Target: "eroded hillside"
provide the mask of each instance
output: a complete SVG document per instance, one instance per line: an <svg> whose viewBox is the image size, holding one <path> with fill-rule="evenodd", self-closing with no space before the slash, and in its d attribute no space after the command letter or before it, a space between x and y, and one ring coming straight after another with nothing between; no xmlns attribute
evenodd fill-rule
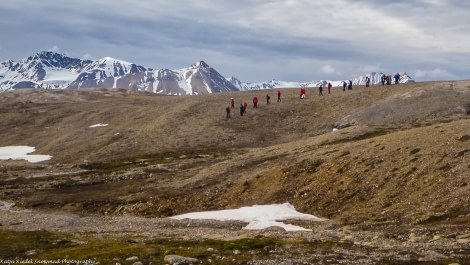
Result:
<svg viewBox="0 0 470 265"><path fill-rule="evenodd" d="M351 92L333 88L332 93L319 96L317 89L308 89L306 99L299 99L298 89L282 89L282 102L276 102L276 91L268 90L176 97L124 90L20 90L0 94L1 146L24 145L36 147L36 153L52 155L52 160L33 164L23 161L1 161L0 200L11 201L22 207L67 211L81 214L130 215L162 217L193 211L232 208L249 205L290 202L300 211L331 219L338 223L405 222L464 221L468 219L470 194L469 176L470 162L470 81L403 84L389 86L355 87ZM236 102L230 119L225 119L225 109L232 96ZM245 101L249 106L246 115L240 116L238 106ZM260 100L259 108L253 108L251 101L256 95ZM270 104L265 104L266 93L271 96ZM108 124L100 127L89 127L95 124Z"/></svg>

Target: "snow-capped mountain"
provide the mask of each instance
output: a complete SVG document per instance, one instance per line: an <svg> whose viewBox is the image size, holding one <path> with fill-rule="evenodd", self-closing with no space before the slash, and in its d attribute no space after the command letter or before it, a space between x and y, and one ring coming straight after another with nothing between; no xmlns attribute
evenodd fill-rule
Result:
<svg viewBox="0 0 470 265"><path fill-rule="evenodd" d="M20 61L21 62L8 61L0 63L0 91L19 88L32 88L36 87L55 88L62 88L67 86L70 82L74 80L79 73L83 70L83 68L92 63L92 61L71 58L54 52L41 52Z"/></svg>
<svg viewBox="0 0 470 265"><path fill-rule="evenodd" d="M17 62L7 61L0 63L0 92L14 89L29 88L53 88L57 89L66 88L119 88L153 92L170 95L195 95L222 92L267 89L309 87L317 87L321 84L325 86L329 81L334 86L341 86L344 80L322 80L307 82L287 82L274 79L268 82L252 83L242 82L234 77L226 79L202 60L189 67L177 70L164 69L154 70L118 59L107 57L97 60L85 60L69 57L63 54L49 51L45 51ZM364 85L366 76L370 77L372 84L380 84L382 73L373 72L361 77L352 79L353 85ZM400 83L415 82L405 73L400 76Z"/></svg>
<svg viewBox="0 0 470 265"><path fill-rule="evenodd" d="M235 87L215 70L201 60L190 67L178 70L163 69L159 70L153 70L125 61L108 57L94 61L77 59L53 52L41 52L17 63L10 61L0 63L0 92L12 89L31 88L119 88L148 91L158 93L176 95L190 95L229 91L238 91Z"/></svg>

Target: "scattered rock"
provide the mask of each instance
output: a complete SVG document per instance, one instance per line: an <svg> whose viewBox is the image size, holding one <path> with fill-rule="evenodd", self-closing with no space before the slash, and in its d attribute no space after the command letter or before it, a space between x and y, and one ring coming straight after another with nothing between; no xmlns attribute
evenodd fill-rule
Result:
<svg viewBox="0 0 470 265"><path fill-rule="evenodd" d="M26 252L25 255L28 256L32 256L37 255L37 250L30 250Z"/></svg>
<svg viewBox="0 0 470 265"><path fill-rule="evenodd" d="M164 261L167 263L172 264L177 264L181 265L186 264L196 264L201 262L199 260L194 258L186 257L175 255L167 255L164 257Z"/></svg>
<svg viewBox="0 0 470 265"><path fill-rule="evenodd" d="M136 256L134 256L127 258L126 261L137 261L140 259Z"/></svg>

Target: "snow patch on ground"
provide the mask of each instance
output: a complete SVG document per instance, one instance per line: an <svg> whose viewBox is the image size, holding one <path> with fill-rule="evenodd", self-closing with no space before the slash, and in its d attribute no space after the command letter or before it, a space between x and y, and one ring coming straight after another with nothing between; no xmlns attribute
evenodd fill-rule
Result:
<svg viewBox="0 0 470 265"><path fill-rule="evenodd" d="M296 219L299 220L326 221L327 219L317 217L313 215L305 214L297 212L293 206L289 203L283 203L285 204L263 205L256 205L249 207L244 207L237 209L191 213L170 217L170 218L179 220L186 219L200 219L226 221L241 221L249 223L242 229L253 230L259 230L274 226L278 226L288 231L312 231L302 227L289 224L285 224L279 221Z"/></svg>
<svg viewBox="0 0 470 265"><path fill-rule="evenodd" d="M100 127L104 127L110 125L108 124L95 124L88 127L91 127L89 128Z"/></svg>
<svg viewBox="0 0 470 265"><path fill-rule="evenodd" d="M29 153L31 153L35 151L35 147L23 146L6 146L4 147L0 147L0 160L23 160L23 159L33 163L42 161L49 160L53 157L49 155L29 155Z"/></svg>

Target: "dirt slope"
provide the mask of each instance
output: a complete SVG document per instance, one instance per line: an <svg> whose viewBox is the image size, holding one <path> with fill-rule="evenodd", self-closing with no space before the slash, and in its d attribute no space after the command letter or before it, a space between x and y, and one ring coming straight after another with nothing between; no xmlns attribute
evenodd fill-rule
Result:
<svg viewBox="0 0 470 265"><path fill-rule="evenodd" d="M177 97L123 90L20 90L0 94L0 146L27 145L36 147L36 153L52 155L52 160L34 164L23 161L0 161L0 200L11 201L22 207L68 211L77 214L131 215L162 217L197 210L221 209L257 204L290 202L300 211L331 219L341 223L386 222L408 222L417 223L446 220L459 222L469 214L470 186L468 182L470 175L470 81L455 81L406 84L389 86L355 87L351 92L333 88L332 93L319 96L317 89L308 89L307 99L299 100L298 89L282 89L282 102L276 102L276 91L266 90ZM225 109L232 97L236 100L231 119L225 119ZM245 115L240 117L238 107L241 102L247 102L249 107ZM261 100L259 108L252 108L251 99L256 96ZM266 93L271 95L270 105L265 102ZM108 124L108 126L89 128L95 124Z"/></svg>

